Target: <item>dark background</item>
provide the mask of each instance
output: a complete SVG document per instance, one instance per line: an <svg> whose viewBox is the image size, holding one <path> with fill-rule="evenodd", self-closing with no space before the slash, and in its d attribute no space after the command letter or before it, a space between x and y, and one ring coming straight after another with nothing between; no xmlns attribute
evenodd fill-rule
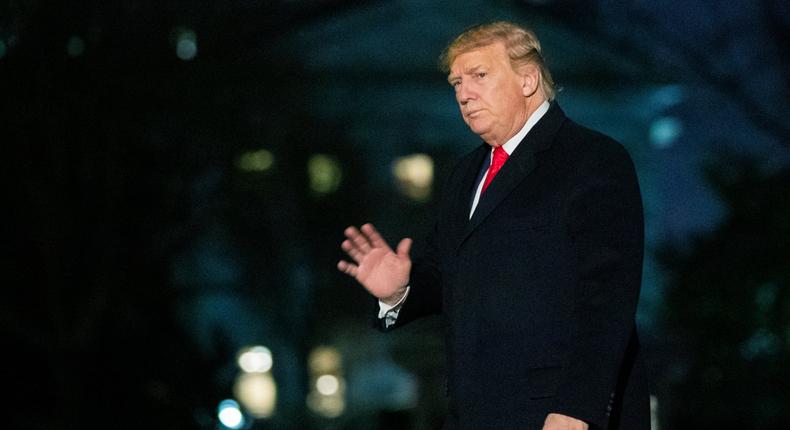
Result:
<svg viewBox="0 0 790 430"><path fill-rule="evenodd" d="M782 429L790 425L790 192L790 5L782 0L670 2L552 0L388 1L276 0L171 1L0 1L0 136L4 180L1 327L5 429L135 428L218 429L217 404L232 396L239 348L262 343L272 350L278 397L273 417L247 421L247 428L438 429L443 411L443 349L439 319L430 319L384 337L367 326L374 303L361 288L335 270L343 227L372 220L392 243L407 235L416 237L418 249L446 168L480 142L461 122L451 89L436 68L437 55L453 36L473 23L506 18L532 26L541 38L548 63L562 89L557 98L570 117L620 140L634 157L645 201L647 252L638 321L651 372L655 429L715 428ZM304 405L313 387L306 357L318 345L332 346L341 353L345 408L340 417L326 418ZM413 154L426 154L434 165L427 188L399 179L392 166Z"/></svg>

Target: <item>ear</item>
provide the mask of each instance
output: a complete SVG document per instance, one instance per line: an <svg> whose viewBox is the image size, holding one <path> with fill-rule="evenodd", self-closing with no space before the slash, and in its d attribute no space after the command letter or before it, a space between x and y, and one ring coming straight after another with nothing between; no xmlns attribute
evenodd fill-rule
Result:
<svg viewBox="0 0 790 430"><path fill-rule="evenodd" d="M521 67L519 71L519 74L521 78L521 83L522 95L525 97L529 97L536 93L540 84L540 71L534 64L528 64Z"/></svg>

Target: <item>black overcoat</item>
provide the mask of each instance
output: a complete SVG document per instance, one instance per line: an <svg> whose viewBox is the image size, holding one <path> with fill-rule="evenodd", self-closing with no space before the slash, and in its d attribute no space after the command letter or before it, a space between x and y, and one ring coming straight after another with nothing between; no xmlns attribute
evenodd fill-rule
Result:
<svg viewBox="0 0 790 430"><path fill-rule="evenodd" d="M425 315L442 313L446 321L448 414L445 427L451 429L539 429L549 411L584 419L595 429L649 430L649 400L636 337L635 314L640 288L643 254L643 217L639 187L631 159L622 146L609 137L575 124L554 102L511 155L480 200L470 221L468 214L482 163L489 163L490 147L484 144L463 158L453 169L444 188L435 226L429 235L424 255L415 258L410 279L411 290L392 329Z"/></svg>

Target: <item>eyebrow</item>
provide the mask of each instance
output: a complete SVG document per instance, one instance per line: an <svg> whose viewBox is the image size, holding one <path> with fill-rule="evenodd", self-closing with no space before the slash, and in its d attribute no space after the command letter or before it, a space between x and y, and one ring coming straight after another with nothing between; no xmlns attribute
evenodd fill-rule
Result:
<svg viewBox="0 0 790 430"><path fill-rule="evenodd" d="M477 65L471 67L463 71L462 74L471 74L475 73L478 69L485 67L481 64L477 64ZM460 76L458 75L450 75L447 79L448 83L452 84L452 82L460 78Z"/></svg>

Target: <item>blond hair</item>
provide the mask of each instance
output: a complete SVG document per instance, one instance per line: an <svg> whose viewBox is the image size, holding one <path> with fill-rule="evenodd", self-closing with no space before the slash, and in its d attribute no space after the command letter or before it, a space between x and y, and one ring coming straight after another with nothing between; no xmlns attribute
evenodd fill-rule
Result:
<svg viewBox="0 0 790 430"><path fill-rule="evenodd" d="M533 64L539 69L541 77L541 88L544 95L550 102L555 96L555 87L554 82L542 56L540 43L534 32L526 28L507 21L498 21L472 27L466 30L456 37L445 49L439 59L440 70L444 73L449 73L451 65L457 56L475 49L490 45L497 42L503 42L509 57L512 69L516 70L528 64Z"/></svg>

